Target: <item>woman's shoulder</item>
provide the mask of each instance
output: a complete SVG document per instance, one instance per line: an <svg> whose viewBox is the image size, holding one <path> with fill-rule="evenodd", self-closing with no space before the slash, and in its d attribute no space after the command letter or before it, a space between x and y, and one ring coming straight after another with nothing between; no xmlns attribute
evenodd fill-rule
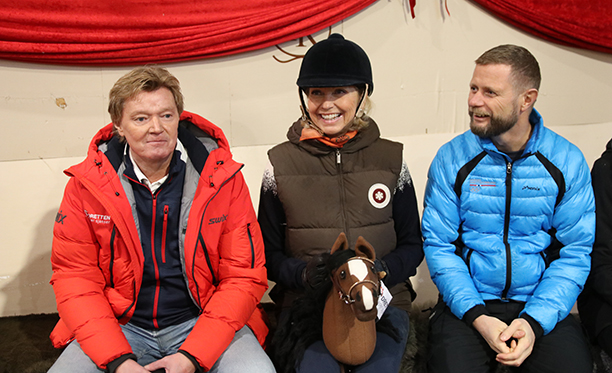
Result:
<svg viewBox="0 0 612 373"><path fill-rule="evenodd" d="M278 144L274 146L268 150L268 155L270 159L271 159L277 155L284 154L286 153L295 151L298 147L297 145L289 141L285 141L283 142Z"/></svg>

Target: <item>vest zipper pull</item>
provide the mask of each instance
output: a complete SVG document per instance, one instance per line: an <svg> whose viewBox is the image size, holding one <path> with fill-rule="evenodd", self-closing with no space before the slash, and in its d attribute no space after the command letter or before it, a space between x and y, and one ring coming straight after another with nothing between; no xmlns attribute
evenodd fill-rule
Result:
<svg viewBox="0 0 612 373"><path fill-rule="evenodd" d="M341 154L339 149L337 149L336 152L336 158L337 164L341 164Z"/></svg>

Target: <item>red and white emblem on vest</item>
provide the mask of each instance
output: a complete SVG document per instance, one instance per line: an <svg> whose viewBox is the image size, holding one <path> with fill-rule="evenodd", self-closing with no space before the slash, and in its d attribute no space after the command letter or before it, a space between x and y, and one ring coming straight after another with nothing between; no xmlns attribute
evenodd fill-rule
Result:
<svg viewBox="0 0 612 373"><path fill-rule="evenodd" d="M387 206L391 198L391 194L389 188L385 185L381 183L376 183L370 187L368 194L368 198L370 203L376 208L381 209Z"/></svg>

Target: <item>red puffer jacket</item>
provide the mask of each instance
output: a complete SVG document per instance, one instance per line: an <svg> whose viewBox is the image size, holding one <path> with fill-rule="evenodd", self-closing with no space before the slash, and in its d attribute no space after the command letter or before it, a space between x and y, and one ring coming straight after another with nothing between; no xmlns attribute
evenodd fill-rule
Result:
<svg viewBox="0 0 612 373"><path fill-rule="evenodd" d="M115 169L99 146L112 138L112 124L100 130L91 142L86 160L64 171L70 177L55 223L52 255L53 275L51 280L55 293L60 320L50 337L56 347L64 346L75 337L86 354L102 369L113 360L132 351L120 328L131 318L141 284L144 259L130 203ZM263 242L247 187L240 170L242 166L232 159L227 140L221 130L200 116L185 111L180 119L193 123L216 141L218 148L210 152L197 181L182 244L185 276L192 298L201 311L198 321L181 348L195 357L205 370L209 370L231 341L236 331L248 324L262 345L268 331L258 304L267 287Z"/></svg>

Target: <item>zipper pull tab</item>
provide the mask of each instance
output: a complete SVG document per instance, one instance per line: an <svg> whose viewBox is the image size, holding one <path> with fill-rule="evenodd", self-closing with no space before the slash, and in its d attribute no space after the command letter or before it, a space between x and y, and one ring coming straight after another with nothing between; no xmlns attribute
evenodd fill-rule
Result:
<svg viewBox="0 0 612 373"><path fill-rule="evenodd" d="M340 151L338 148L336 151L336 158L337 164L341 164L341 156Z"/></svg>
<svg viewBox="0 0 612 373"><path fill-rule="evenodd" d="M507 168L506 170L507 174L511 174L512 172L512 163L510 162L507 163Z"/></svg>

